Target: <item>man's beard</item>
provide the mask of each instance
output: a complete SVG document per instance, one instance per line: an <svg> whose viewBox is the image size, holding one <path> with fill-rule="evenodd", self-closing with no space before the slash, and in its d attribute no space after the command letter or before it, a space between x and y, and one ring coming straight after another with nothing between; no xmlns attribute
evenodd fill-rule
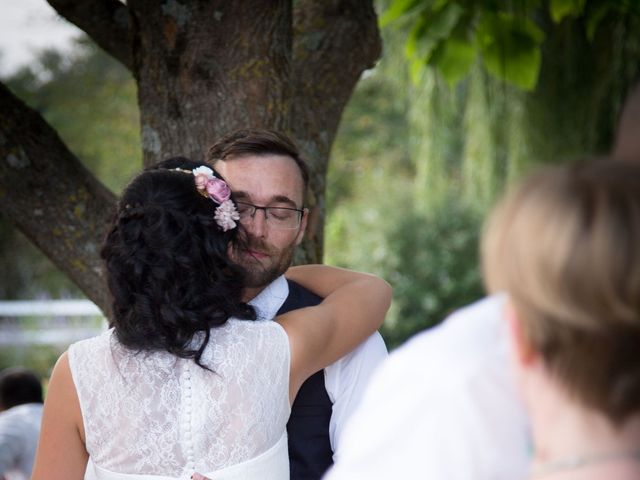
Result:
<svg viewBox="0 0 640 480"><path fill-rule="evenodd" d="M240 253L236 259L236 263L245 269L245 286L249 288L261 288L266 286L281 275L288 269L292 262L296 245L294 243L279 252L260 242L250 242L244 247L248 250L255 250L269 254L268 265L255 258L246 258L236 247L235 254Z"/></svg>

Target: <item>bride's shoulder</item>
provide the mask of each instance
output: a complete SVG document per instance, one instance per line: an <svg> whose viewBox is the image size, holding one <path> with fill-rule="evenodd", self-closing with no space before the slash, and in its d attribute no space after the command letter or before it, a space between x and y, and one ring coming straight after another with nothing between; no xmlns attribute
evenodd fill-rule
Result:
<svg viewBox="0 0 640 480"><path fill-rule="evenodd" d="M114 333L113 329L108 329L95 336L87 338L77 341L70 345L69 350L81 351L88 350L93 351L97 348L103 347L104 348L108 348L114 340Z"/></svg>
<svg viewBox="0 0 640 480"><path fill-rule="evenodd" d="M259 346L267 343L285 345L288 347L288 337L282 326L277 322L269 320L258 320L254 321L230 319L225 325L228 333L232 336L236 337L241 336L247 342L255 344Z"/></svg>
<svg viewBox="0 0 640 480"><path fill-rule="evenodd" d="M277 334L284 333L283 328L276 322L272 320L238 320L232 318L226 323L233 328L242 331L251 332L257 335L267 333Z"/></svg>

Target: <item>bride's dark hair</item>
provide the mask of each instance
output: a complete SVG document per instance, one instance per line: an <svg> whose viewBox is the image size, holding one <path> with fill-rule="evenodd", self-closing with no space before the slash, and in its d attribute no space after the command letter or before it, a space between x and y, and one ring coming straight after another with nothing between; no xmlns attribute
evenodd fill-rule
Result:
<svg viewBox="0 0 640 480"><path fill-rule="evenodd" d="M119 341L126 347L139 351L167 351L183 358L193 358L201 367L200 358L209 340L211 328L225 323L230 316L246 319L255 319L255 310L241 300L245 271L230 261L227 255L229 244L238 238L238 227L224 233L213 218L217 204L197 192L193 174L170 170L177 167L190 170L203 164L176 157L138 175L124 191L100 254L106 263L107 279L113 302L111 324Z"/></svg>

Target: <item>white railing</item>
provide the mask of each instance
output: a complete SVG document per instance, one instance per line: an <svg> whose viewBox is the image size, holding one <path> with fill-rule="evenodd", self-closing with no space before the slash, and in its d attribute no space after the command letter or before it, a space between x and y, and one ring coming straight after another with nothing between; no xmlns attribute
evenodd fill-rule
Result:
<svg viewBox="0 0 640 480"><path fill-rule="evenodd" d="M17 346L33 344L50 344L65 345L81 339L90 337L98 334L106 328L106 320L101 311L95 304L88 300L29 300L27 301L0 301L0 346Z"/></svg>
<svg viewBox="0 0 640 480"><path fill-rule="evenodd" d="M26 301L0 301L0 317L50 316L103 316L101 310L92 302L88 300L30 300Z"/></svg>

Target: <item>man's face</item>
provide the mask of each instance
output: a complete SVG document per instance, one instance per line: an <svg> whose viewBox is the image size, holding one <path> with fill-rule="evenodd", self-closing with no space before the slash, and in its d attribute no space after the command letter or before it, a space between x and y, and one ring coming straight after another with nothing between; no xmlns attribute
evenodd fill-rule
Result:
<svg viewBox="0 0 640 480"><path fill-rule="evenodd" d="M303 204L304 184L299 168L291 157L279 155L266 155L258 156L248 155L216 162L214 168L224 177L234 194L236 200L264 207L284 207L301 209ZM247 297L251 298L277 277L286 271L292 260L295 248L302 240L307 220L306 210L297 229L277 229L267 222L263 210L256 210L254 217L241 221L247 236L247 245L242 249L234 249L231 253L232 260L245 268L248 273Z"/></svg>

